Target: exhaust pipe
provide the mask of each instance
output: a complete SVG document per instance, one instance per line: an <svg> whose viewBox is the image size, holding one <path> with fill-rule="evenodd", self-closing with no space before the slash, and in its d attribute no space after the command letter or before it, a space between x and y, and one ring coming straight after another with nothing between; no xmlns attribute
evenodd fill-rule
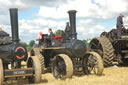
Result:
<svg viewBox="0 0 128 85"><path fill-rule="evenodd" d="M74 10L70 10L68 11L70 22L70 27L71 31L70 29L71 38L74 40L78 39L77 38L76 27L76 12L78 11Z"/></svg>
<svg viewBox="0 0 128 85"><path fill-rule="evenodd" d="M10 13L10 19L11 23L12 37L12 42L15 44L19 42L19 38L18 27L18 9L16 8L11 8L9 9Z"/></svg>

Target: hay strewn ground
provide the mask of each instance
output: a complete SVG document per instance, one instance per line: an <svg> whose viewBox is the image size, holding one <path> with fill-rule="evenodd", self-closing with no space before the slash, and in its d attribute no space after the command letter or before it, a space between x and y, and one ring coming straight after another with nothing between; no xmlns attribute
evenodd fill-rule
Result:
<svg viewBox="0 0 128 85"><path fill-rule="evenodd" d="M42 80L40 84L31 84L34 85L128 85L128 67L118 67L114 66L114 67L105 68L102 76L99 76L101 77L91 74L93 75L86 76L88 75L77 76L73 76L72 79L60 80L56 80L51 73L43 74L42 75ZM28 80L24 80L24 79L20 81L15 80L11 81L13 80L4 83L4 85L29 85L27 81Z"/></svg>
<svg viewBox="0 0 128 85"><path fill-rule="evenodd" d="M93 75L85 76L87 75L77 76L73 76L72 79L60 80L56 80L53 76L53 75L49 73L45 74L42 75L42 80L40 84L37 85L128 85L128 67L108 67L110 68L105 68L102 76L98 77L100 76Z"/></svg>
<svg viewBox="0 0 128 85"><path fill-rule="evenodd" d="M34 84L37 85L128 85L128 67L109 67L111 68L106 68L104 69L104 73L103 75L99 77L99 76L92 75L86 76L87 75L79 76L73 76L72 79L61 80L57 80L52 76L53 75L49 73L45 74L42 75L42 80L40 84ZM6 81L5 85L30 85L27 82L27 80L23 80L19 81L14 80L10 82L9 80L8 84ZM34 85L33 83L32 85Z"/></svg>
<svg viewBox="0 0 128 85"><path fill-rule="evenodd" d="M73 78L71 79L66 79L65 81L59 80L54 79L52 75L49 73L48 73L44 75L42 75L42 79L43 79L41 84L38 85L128 85L128 67L109 67L111 68L106 68L104 69L104 73L103 75L99 77L99 76L92 75L86 76L73 76Z"/></svg>

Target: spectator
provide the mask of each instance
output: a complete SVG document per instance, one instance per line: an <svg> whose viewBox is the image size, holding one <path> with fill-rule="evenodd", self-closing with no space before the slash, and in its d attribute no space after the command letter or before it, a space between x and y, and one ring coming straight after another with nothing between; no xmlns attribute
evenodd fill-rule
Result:
<svg viewBox="0 0 128 85"><path fill-rule="evenodd" d="M42 32L39 32L38 39L39 44L42 38Z"/></svg>
<svg viewBox="0 0 128 85"><path fill-rule="evenodd" d="M48 31L50 33L49 36L51 40L54 36L55 36L51 28L49 28Z"/></svg>

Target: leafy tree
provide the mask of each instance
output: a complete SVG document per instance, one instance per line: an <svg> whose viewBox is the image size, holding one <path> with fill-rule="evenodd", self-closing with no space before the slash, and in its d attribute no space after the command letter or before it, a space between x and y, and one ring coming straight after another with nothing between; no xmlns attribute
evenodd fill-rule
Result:
<svg viewBox="0 0 128 85"><path fill-rule="evenodd" d="M29 46L32 47L33 47L33 46L35 43L34 39L33 41L32 39L29 43Z"/></svg>
<svg viewBox="0 0 128 85"><path fill-rule="evenodd" d="M63 30L60 30L60 29L56 31L55 34L55 35L59 36L60 35L63 33Z"/></svg>
<svg viewBox="0 0 128 85"><path fill-rule="evenodd" d="M31 46L28 45L26 48L29 53L31 49Z"/></svg>
<svg viewBox="0 0 128 85"><path fill-rule="evenodd" d="M27 47L27 43L23 42L20 42L20 44L26 47Z"/></svg>
<svg viewBox="0 0 128 85"><path fill-rule="evenodd" d="M84 40L82 41L86 43L87 41L88 40Z"/></svg>
<svg viewBox="0 0 128 85"><path fill-rule="evenodd" d="M34 44L35 44L35 41L33 40L31 40L28 45L27 43L21 41L20 44L26 47L27 51L29 52Z"/></svg>

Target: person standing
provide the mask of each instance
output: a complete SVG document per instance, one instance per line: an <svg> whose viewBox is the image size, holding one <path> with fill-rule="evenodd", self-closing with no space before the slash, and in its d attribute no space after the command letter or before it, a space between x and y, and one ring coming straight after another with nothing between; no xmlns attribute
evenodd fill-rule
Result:
<svg viewBox="0 0 128 85"><path fill-rule="evenodd" d="M120 14L117 18L117 22L116 26L117 30L117 36L119 40L121 37L123 27L124 29L123 23L123 19L124 15L122 14ZM117 42L117 48L116 46L117 52L117 56L119 64L120 63L122 63L121 48L120 49L121 46L120 41Z"/></svg>
<svg viewBox="0 0 128 85"><path fill-rule="evenodd" d="M124 28L123 23L123 19L124 15L122 14L120 14L117 18L117 25L116 23L117 30L117 34L118 40L121 36L122 30Z"/></svg>
<svg viewBox="0 0 128 85"><path fill-rule="evenodd" d="M39 32L38 39L38 43L40 44L42 37L42 32Z"/></svg>
<svg viewBox="0 0 128 85"><path fill-rule="evenodd" d="M50 33L49 36L49 45L54 45L55 43L55 41L54 36L55 36L51 28L49 28L48 31Z"/></svg>
<svg viewBox="0 0 128 85"><path fill-rule="evenodd" d="M51 28L49 28L48 31L50 33L49 36L51 40L54 36L55 36Z"/></svg>
<svg viewBox="0 0 128 85"><path fill-rule="evenodd" d="M69 39L67 40L71 39L71 32L69 24L69 22L67 22L66 25L64 38Z"/></svg>

